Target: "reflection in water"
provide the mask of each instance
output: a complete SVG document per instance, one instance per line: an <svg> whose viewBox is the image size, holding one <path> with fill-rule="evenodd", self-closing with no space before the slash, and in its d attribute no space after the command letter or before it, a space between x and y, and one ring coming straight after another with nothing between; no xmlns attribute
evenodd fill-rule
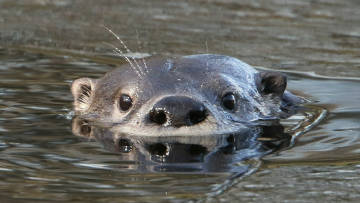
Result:
<svg viewBox="0 0 360 203"><path fill-rule="evenodd" d="M265 126L265 125L252 126L243 130L243 131L228 135L190 136L163 136L159 137L151 136L131 136L124 134L117 127L104 127L90 123L78 117L74 117L72 123L72 130L75 135L87 138L94 139L101 144L109 151L117 153L121 166L135 172L205 172L232 172L243 173L248 172L250 165L245 162L250 159L256 159L289 146L292 136L284 132L284 128L281 124Z"/></svg>

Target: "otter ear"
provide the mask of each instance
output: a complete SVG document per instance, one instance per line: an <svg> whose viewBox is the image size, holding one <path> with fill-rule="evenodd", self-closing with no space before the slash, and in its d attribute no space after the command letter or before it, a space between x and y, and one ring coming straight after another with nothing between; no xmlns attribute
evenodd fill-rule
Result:
<svg viewBox="0 0 360 203"><path fill-rule="evenodd" d="M95 79L85 78L79 78L81 79L77 79L72 83L71 87L71 91L74 98L74 110L81 113L85 112L90 106L93 97L96 81Z"/></svg>
<svg viewBox="0 0 360 203"><path fill-rule="evenodd" d="M286 88L287 84L287 79L285 75L279 72L264 71L266 72L262 72L258 73L258 78L256 79L256 83L258 90L261 94L269 94L282 95L284 92Z"/></svg>

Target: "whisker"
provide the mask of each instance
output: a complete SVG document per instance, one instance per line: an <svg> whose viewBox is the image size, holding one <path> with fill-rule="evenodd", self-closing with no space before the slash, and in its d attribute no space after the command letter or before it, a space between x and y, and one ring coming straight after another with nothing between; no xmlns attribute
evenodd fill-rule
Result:
<svg viewBox="0 0 360 203"><path fill-rule="evenodd" d="M121 44L127 52L128 53L132 53L131 51L121 39L119 36L110 29L104 25L104 28L108 30ZM143 69L138 63L134 57L131 57L131 58L135 64L138 68L141 74L144 75L145 75L145 72L144 74Z"/></svg>
<svg viewBox="0 0 360 203"><path fill-rule="evenodd" d="M207 39L205 42L206 51L207 55L209 52L208 43Z"/></svg>
<svg viewBox="0 0 360 203"><path fill-rule="evenodd" d="M142 75L141 74L137 69L129 58L130 57L125 56L123 52L120 49L113 45L109 43L105 42L103 43L113 48L114 53L124 58L130 65L130 66L135 72L139 77L140 78L142 78Z"/></svg>
<svg viewBox="0 0 360 203"><path fill-rule="evenodd" d="M142 61L144 65L146 73L147 72L148 73L149 72L146 62L145 58L142 58Z"/></svg>
<svg viewBox="0 0 360 203"><path fill-rule="evenodd" d="M141 43L140 43L138 30L136 28L136 34L138 46L139 52L141 49ZM145 58L143 56L142 58L142 62L143 62L146 73L150 72L148 70L148 69Z"/></svg>

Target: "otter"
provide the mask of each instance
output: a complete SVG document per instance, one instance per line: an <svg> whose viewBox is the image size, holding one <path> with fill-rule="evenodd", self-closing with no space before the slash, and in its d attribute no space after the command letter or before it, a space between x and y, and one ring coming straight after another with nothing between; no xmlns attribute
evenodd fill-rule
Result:
<svg viewBox="0 0 360 203"><path fill-rule="evenodd" d="M287 78L282 72L260 71L236 58L228 56L211 54L201 54L178 57L156 58L142 62L128 59L129 64L125 64L107 73L101 79L81 78L73 81L71 88L74 99L74 107L75 113L88 122L94 122L115 128L117 132L129 136L155 137L168 136L194 136L230 134L240 131L256 123L267 121L275 122L282 118L286 118L295 113L299 104L304 103L304 99L293 94L286 90Z"/></svg>
<svg viewBox="0 0 360 203"><path fill-rule="evenodd" d="M286 90L287 82L287 77L280 72L266 71L260 71L234 57L210 54L162 58L156 57L150 60L137 61L133 59L125 58L129 62L107 73L101 79L81 78L73 81L71 88L74 99L74 106L75 116L72 123L72 130L75 135L96 140L103 145L105 149L119 154L120 161L125 168L126 163L139 163L127 165L128 170L139 172L236 172L240 174L244 174L253 167L246 164L239 167L240 161L259 157L289 147L292 136L285 131L279 120L295 114L306 100Z"/></svg>

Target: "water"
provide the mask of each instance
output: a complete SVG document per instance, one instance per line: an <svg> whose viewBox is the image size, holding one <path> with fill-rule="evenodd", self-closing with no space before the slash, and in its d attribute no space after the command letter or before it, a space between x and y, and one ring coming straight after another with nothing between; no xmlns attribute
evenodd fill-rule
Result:
<svg viewBox="0 0 360 203"><path fill-rule="evenodd" d="M86 76L98 77L111 67L84 59L80 60L69 56L49 56L14 50L2 50L1 61L2 72L1 77L1 134L0 140L2 157L0 158L2 183L1 188L10 198L29 200L43 199L48 201L54 198L65 201L76 200L82 201L96 199L100 201L107 201L126 196L128 201L140 201L166 199L184 200L189 199L201 199L221 192L228 187L239 177L246 176L257 170L261 163L257 158L274 151L278 151L290 145L292 136L283 134L285 129L273 127L262 130L271 132L263 135L256 129L231 138L236 141L229 141L229 137L192 137L164 138L164 140L142 139L140 144L138 138L129 138L124 141L112 141L113 131L91 125L92 141L87 134L88 130L73 131L82 120L72 116L72 98L69 90L70 82L75 78ZM293 127L307 116L299 114L300 118L296 119L283 126ZM158 143L166 143L171 149L166 157L161 156L165 153ZM111 195L103 199L103 193ZM311 112L316 117L320 116L315 112ZM151 155L147 155L144 151L149 151ZM265 138L264 142L258 141Z"/></svg>
<svg viewBox="0 0 360 203"><path fill-rule="evenodd" d="M360 81L359 57L360 49L360 23L359 2L355 0L333 1L297 1L293 0L237 1L210 0L204 1L132 1L127 3L72 0L48 1L44 0L24 1L14 1L2 0L0 4L0 87L0 202L36 202L40 201L79 202L91 201L102 202L176 202L206 200L210 202L234 202L240 200L246 202L358 202L359 177L360 96L358 88ZM102 143L72 134L71 96L69 88L72 80L81 77L98 77L123 61L110 56L111 50L104 42L116 44L116 40L103 28L103 23L115 31L137 55L179 55L201 53L215 53L235 56L253 65L287 72L289 77L289 88L317 102L311 105L307 115L301 114L282 123L288 130L299 122L303 125L292 133L300 135L281 140L282 145L269 154L264 150L255 150L256 156L223 163L215 162L224 167L221 172L199 171L168 173L149 167L138 173L140 164L119 155L119 151L111 151ZM311 125L321 114L323 108L328 111L325 118L315 125ZM259 146L265 146L260 142L253 141Z"/></svg>
<svg viewBox="0 0 360 203"><path fill-rule="evenodd" d="M291 136L282 134L284 129L272 131L269 135L257 136L257 130L240 136L236 145L237 151L230 160L227 155L216 152L220 146L229 151L229 146L223 140L228 138L219 137L212 141L202 138L175 138L171 140L188 143L188 146L172 144L168 161L155 156L163 152L155 147L150 157L143 157L140 151L147 151L145 146L158 143L150 139L134 147L139 151L130 150L128 144L120 146L108 141L109 132L92 127L97 142L89 139L86 135L75 136L72 131L74 123L72 112L72 98L69 91L70 82L75 78L86 76L98 77L111 68L106 65L93 62L86 58L80 59L69 56L49 56L14 50L2 50L1 61L2 72L1 77L1 108L2 114L0 122L1 136L1 190L5 192L7 198L26 201L39 199L50 200L55 198L62 201L85 201L89 200L108 201L126 197L126 201L193 200L212 198L232 186L237 182L259 170L261 175L270 168L291 165L301 163L296 169L303 166L303 162L330 163L340 162L346 164L355 162L360 159L359 153L355 151L359 137L353 134L360 130L357 118L359 112L353 111L358 107L356 101L360 98L356 93L358 81L319 79L297 74L289 74L290 88L294 88L320 100L315 106L309 106L309 110L283 121L286 131L296 127ZM304 135L301 134L323 116L324 110L321 106L331 108L326 120ZM196 154L189 152L192 147L200 143L208 148L209 154L202 152L201 148L195 149ZM288 149L296 137L299 132L301 137L295 143L295 147ZM263 161L257 159L273 151L276 152L265 157ZM134 139L130 139L129 143L139 143ZM258 141L272 139L271 143ZM265 178L270 178L273 173L269 173ZM235 187L243 186L241 181ZM340 93L334 95L333 89ZM244 187L251 187L251 182ZM344 102L343 98L351 99ZM328 88L313 88L323 86ZM346 171L351 169L336 169ZM170 164L179 162L184 164ZM357 172L351 171L350 175Z"/></svg>

